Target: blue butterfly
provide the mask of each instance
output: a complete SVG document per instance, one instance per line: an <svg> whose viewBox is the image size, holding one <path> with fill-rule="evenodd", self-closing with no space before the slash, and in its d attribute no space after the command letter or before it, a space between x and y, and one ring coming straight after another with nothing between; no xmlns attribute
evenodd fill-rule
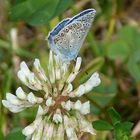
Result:
<svg viewBox="0 0 140 140"><path fill-rule="evenodd" d="M58 24L49 34L48 37L48 41L50 49L52 50L54 54L58 55L59 57L62 61L66 61L68 62L76 58L83 43L88 32L90 27L91 27L96 11L93 9L88 9L84 11L83 11L77 15L72 18L69 18L65 19Z"/></svg>

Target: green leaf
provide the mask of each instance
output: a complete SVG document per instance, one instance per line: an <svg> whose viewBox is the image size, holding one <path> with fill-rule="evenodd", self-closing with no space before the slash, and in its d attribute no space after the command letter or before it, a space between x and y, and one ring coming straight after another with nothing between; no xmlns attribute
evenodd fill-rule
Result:
<svg viewBox="0 0 140 140"><path fill-rule="evenodd" d="M0 129L0 140L3 140L4 138L2 131Z"/></svg>
<svg viewBox="0 0 140 140"><path fill-rule="evenodd" d="M94 55L97 56L101 56L101 52L99 47L96 41L95 37L92 32L93 31L89 31L88 35L87 36L87 40L89 44L89 46L93 52Z"/></svg>
<svg viewBox="0 0 140 140"><path fill-rule="evenodd" d="M4 40L0 39L0 48L10 49L8 48L10 48L10 44Z"/></svg>
<svg viewBox="0 0 140 140"><path fill-rule="evenodd" d="M72 4L72 0L59 0L59 1L55 10L53 14L53 17L57 16L61 14Z"/></svg>
<svg viewBox="0 0 140 140"><path fill-rule="evenodd" d="M121 117L117 111L113 108L109 108L111 109L108 109L108 113L112 121L113 125L118 124L116 123L120 123L121 119Z"/></svg>
<svg viewBox="0 0 140 140"><path fill-rule="evenodd" d="M9 133L11 134L8 134L4 140L25 140L25 136L23 136L22 131L22 129L20 128L15 128Z"/></svg>
<svg viewBox="0 0 140 140"><path fill-rule="evenodd" d="M126 42L122 41L116 41L116 42L109 45L107 51L107 56L111 59L120 59L121 61L125 61L128 57L131 51L129 47Z"/></svg>
<svg viewBox="0 0 140 140"><path fill-rule="evenodd" d="M140 35L136 28L131 26L125 26L122 28L121 29L118 34L119 39L122 40L128 44L131 49L135 49L136 45L135 47L135 41L138 40L139 40Z"/></svg>
<svg viewBox="0 0 140 140"><path fill-rule="evenodd" d="M133 55L133 53L138 52L136 51L140 50L139 45L140 47L140 38L139 40L140 36L140 32L137 31L139 30L135 27L131 26L125 26L119 31L118 36L119 40L121 40L125 42L126 42L129 47L131 51L131 55Z"/></svg>
<svg viewBox="0 0 140 140"><path fill-rule="evenodd" d="M35 58L35 54L32 53L24 49L20 48L16 48L12 50L17 54L17 55L31 58Z"/></svg>
<svg viewBox="0 0 140 140"><path fill-rule="evenodd" d="M122 44L122 49L120 46L120 51L117 52L117 50L111 51L109 50L108 56L111 58L121 58L122 60L126 60L126 58L128 58L127 65L128 70L130 74L136 81L136 82L140 82L140 64L139 66L140 62L140 46L139 48L140 44L140 31L139 33L136 27L129 26L125 26L119 31L118 36L119 40L123 40L120 42L125 42L125 43L124 47ZM114 56L114 53L117 53L118 55L119 56ZM117 46L116 47L117 49ZM109 48L110 50L110 47Z"/></svg>
<svg viewBox="0 0 140 140"><path fill-rule="evenodd" d="M111 17L113 12L112 13L113 7L113 2L110 0L98 0L99 5L102 11L102 15L103 13L107 19Z"/></svg>
<svg viewBox="0 0 140 140"><path fill-rule="evenodd" d="M48 1L48 3L43 7L44 8L34 13L32 16L27 22L32 25L42 25L46 24L53 18L60 15L61 14L71 5L72 1L72 0L57 0L53 1Z"/></svg>
<svg viewBox="0 0 140 140"><path fill-rule="evenodd" d="M3 88L3 93L9 92L12 82L12 76L13 78L12 72L12 68L11 70L10 68L6 70L4 74Z"/></svg>
<svg viewBox="0 0 140 140"><path fill-rule="evenodd" d="M117 85L116 80L111 78L112 79L106 78L102 78L101 76L102 81L100 85L97 87L93 89L94 90L89 93L85 95L88 100L90 100L92 103L90 107L90 110L92 114L99 114L102 108L103 108L109 104L115 96L117 92Z"/></svg>
<svg viewBox="0 0 140 140"><path fill-rule="evenodd" d="M128 69L129 72L134 79L138 82L140 82L140 65L133 60L135 59L130 58L127 65Z"/></svg>
<svg viewBox="0 0 140 140"><path fill-rule="evenodd" d="M25 1L25 2L20 3L16 5L13 7L12 8L9 13L10 13L10 16L11 20L15 21L19 21L22 20L23 21L30 17L33 13L34 11L32 7L32 5L30 5L29 1Z"/></svg>
<svg viewBox="0 0 140 140"><path fill-rule="evenodd" d="M33 107L35 108L29 108L19 113L19 117L22 118L23 118L29 121L29 122L33 122L32 121L35 117L36 111L37 113L37 107ZM17 115L18 114L15 114L15 118Z"/></svg>
<svg viewBox="0 0 140 140"><path fill-rule="evenodd" d="M42 25L47 24L50 20L56 16L60 15L61 14L71 5L72 1L73 0L52 0L54 1L46 0L29 0L18 4L13 7L12 8L10 12L10 16L13 21L24 21L32 25Z"/></svg>
<svg viewBox="0 0 140 140"><path fill-rule="evenodd" d="M92 91L85 96L89 97L87 98L94 102L98 104L101 108L103 108L108 105L115 96L117 92L117 84L115 79L109 78L107 77L104 81L104 78L100 77L102 78L101 82L102 81L100 85L97 87L92 90L94 91ZM93 110L92 108L91 110Z"/></svg>
<svg viewBox="0 0 140 140"><path fill-rule="evenodd" d="M18 4L27 0L15 0L11 3L16 4Z"/></svg>
<svg viewBox="0 0 140 140"><path fill-rule="evenodd" d="M44 4L41 9L37 10L39 9L35 10L35 12L30 16L31 17L27 19L27 22L32 25L41 25L46 24L53 18L53 14L54 14L56 7L57 9L57 5L59 2L59 0L56 0L52 1L48 0L45 2L48 2Z"/></svg>
<svg viewBox="0 0 140 140"><path fill-rule="evenodd" d="M90 106L90 113L94 115L99 115L100 111L101 111L100 108L98 108L95 104L91 103Z"/></svg>
<svg viewBox="0 0 140 140"><path fill-rule="evenodd" d="M132 140L131 135L131 131L133 124L134 123L129 122L125 122L123 123L118 123L114 126L115 130L115 132L116 140L121 140L119 139L126 140Z"/></svg>
<svg viewBox="0 0 140 140"><path fill-rule="evenodd" d="M10 14L11 19L14 21L25 20L25 21L30 20L30 19L36 12L39 13L40 13L41 10L45 10L42 8L46 6L48 9L49 5L47 5L51 3L50 2L49 0L29 0L27 1L26 1L16 5L17 6L12 7ZM54 1L56 4L53 5L56 6L57 2L58 2L58 0L54 0ZM48 13L48 11L45 12ZM51 5L50 6L51 8Z"/></svg>
<svg viewBox="0 0 140 140"><path fill-rule="evenodd" d="M94 128L97 130L102 130L100 131L105 130L112 130L113 128L113 126L107 122L102 120L98 120L96 121L95 121L92 123Z"/></svg>
<svg viewBox="0 0 140 140"><path fill-rule="evenodd" d="M131 130L133 126L133 123L129 122L125 122L121 123L122 125L122 129L127 135L131 135Z"/></svg>

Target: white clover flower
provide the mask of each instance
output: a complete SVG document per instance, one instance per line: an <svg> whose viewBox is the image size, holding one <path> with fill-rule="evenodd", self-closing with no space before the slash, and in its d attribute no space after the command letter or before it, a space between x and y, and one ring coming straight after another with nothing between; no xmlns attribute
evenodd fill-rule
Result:
<svg viewBox="0 0 140 140"><path fill-rule="evenodd" d="M76 140L85 132L92 133L90 134L95 134L94 130L91 123L83 116L90 113L90 105L89 101L83 103L75 97L79 97L87 93L100 84L99 74L96 72L92 75L88 81L80 85L80 86L73 90L72 82L75 78L79 72L82 60L81 57L77 57L75 68L69 73L69 65L61 62L57 56L56 56L50 51L49 61L48 68L48 77L41 66L39 59L35 59L34 64L34 72L30 71L28 67L25 62L21 62L20 69L17 74L19 79L27 86L31 89L35 91L40 92L40 97L36 96L34 92L27 93L20 87L16 90L16 94L6 93L6 100L2 100L3 105L11 111L15 113L20 112L27 108L34 106L38 106L38 111L35 120L31 124L24 128L22 132L28 139L37 140L48 140L52 139L57 140L62 140L66 139L71 140Z"/></svg>

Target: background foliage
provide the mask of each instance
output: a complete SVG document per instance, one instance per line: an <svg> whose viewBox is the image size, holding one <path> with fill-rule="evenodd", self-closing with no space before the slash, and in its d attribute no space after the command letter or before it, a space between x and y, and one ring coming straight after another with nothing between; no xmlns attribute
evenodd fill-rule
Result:
<svg viewBox="0 0 140 140"><path fill-rule="evenodd" d="M97 12L96 18L84 44L79 54L83 59L82 69L77 78L74 84L76 86L80 83L84 82L94 71L99 71L101 76L102 82L100 86L90 93L85 96L82 100L86 100L87 99L91 101L91 116L88 117L94 121L93 125L97 132L96 136L85 135L82 139L101 140L114 140L112 139L121 140L140 139L140 12L140 0L79 0L6 0L8 1L1 0L0 3L0 99L5 98L5 92L11 92L13 93L18 86L22 86L20 82L17 78L16 73L19 68L19 62L25 60L30 67L36 57L40 58L42 65L46 68L49 49L45 39L49 31L59 22L63 19L74 15L87 8L95 8ZM21 133L21 129L33 120L36 109L30 111L29 109L21 113L17 114L9 113L0 103L0 139L9 140L19 140L25 139ZM15 39L10 36L14 27L17 31L17 38ZM116 109L110 108L112 106Z"/></svg>

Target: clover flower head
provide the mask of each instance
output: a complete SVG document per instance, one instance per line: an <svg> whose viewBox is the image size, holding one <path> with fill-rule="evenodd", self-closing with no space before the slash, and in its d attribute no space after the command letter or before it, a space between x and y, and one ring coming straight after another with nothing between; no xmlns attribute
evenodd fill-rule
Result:
<svg viewBox="0 0 140 140"><path fill-rule="evenodd" d="M6 100L2 100L3 105L11 111L15 113L20 112L30 107L38 106L37 114L34 121L23 129L22 133L29 139L36 140L62 140L66 139L71 140L76 140L85 132L92 133L90 134L95 134L94 130L91 123L87 120L85 116L90 112L90 101L82 102L77 98L87 93L100 84L99 74L96 72L84 83L75 89L73 89L72 83L76 77L79 72L82 60L81 57L77 57L75 67L70 71L69 66L71 65L61 62L59 58L50 51L48 67L48 76L46 76L45 72L40 63L39 59L35 59L33 72L29 69L25 62L21 62L20 66L20 70L18 72L17 76L22 82L24 84L32 90L30 93L27 93L20 87L17 89L15 94L7 93L6 96ZM41 94L34 93L33 91L40 93Z"/></svg>

